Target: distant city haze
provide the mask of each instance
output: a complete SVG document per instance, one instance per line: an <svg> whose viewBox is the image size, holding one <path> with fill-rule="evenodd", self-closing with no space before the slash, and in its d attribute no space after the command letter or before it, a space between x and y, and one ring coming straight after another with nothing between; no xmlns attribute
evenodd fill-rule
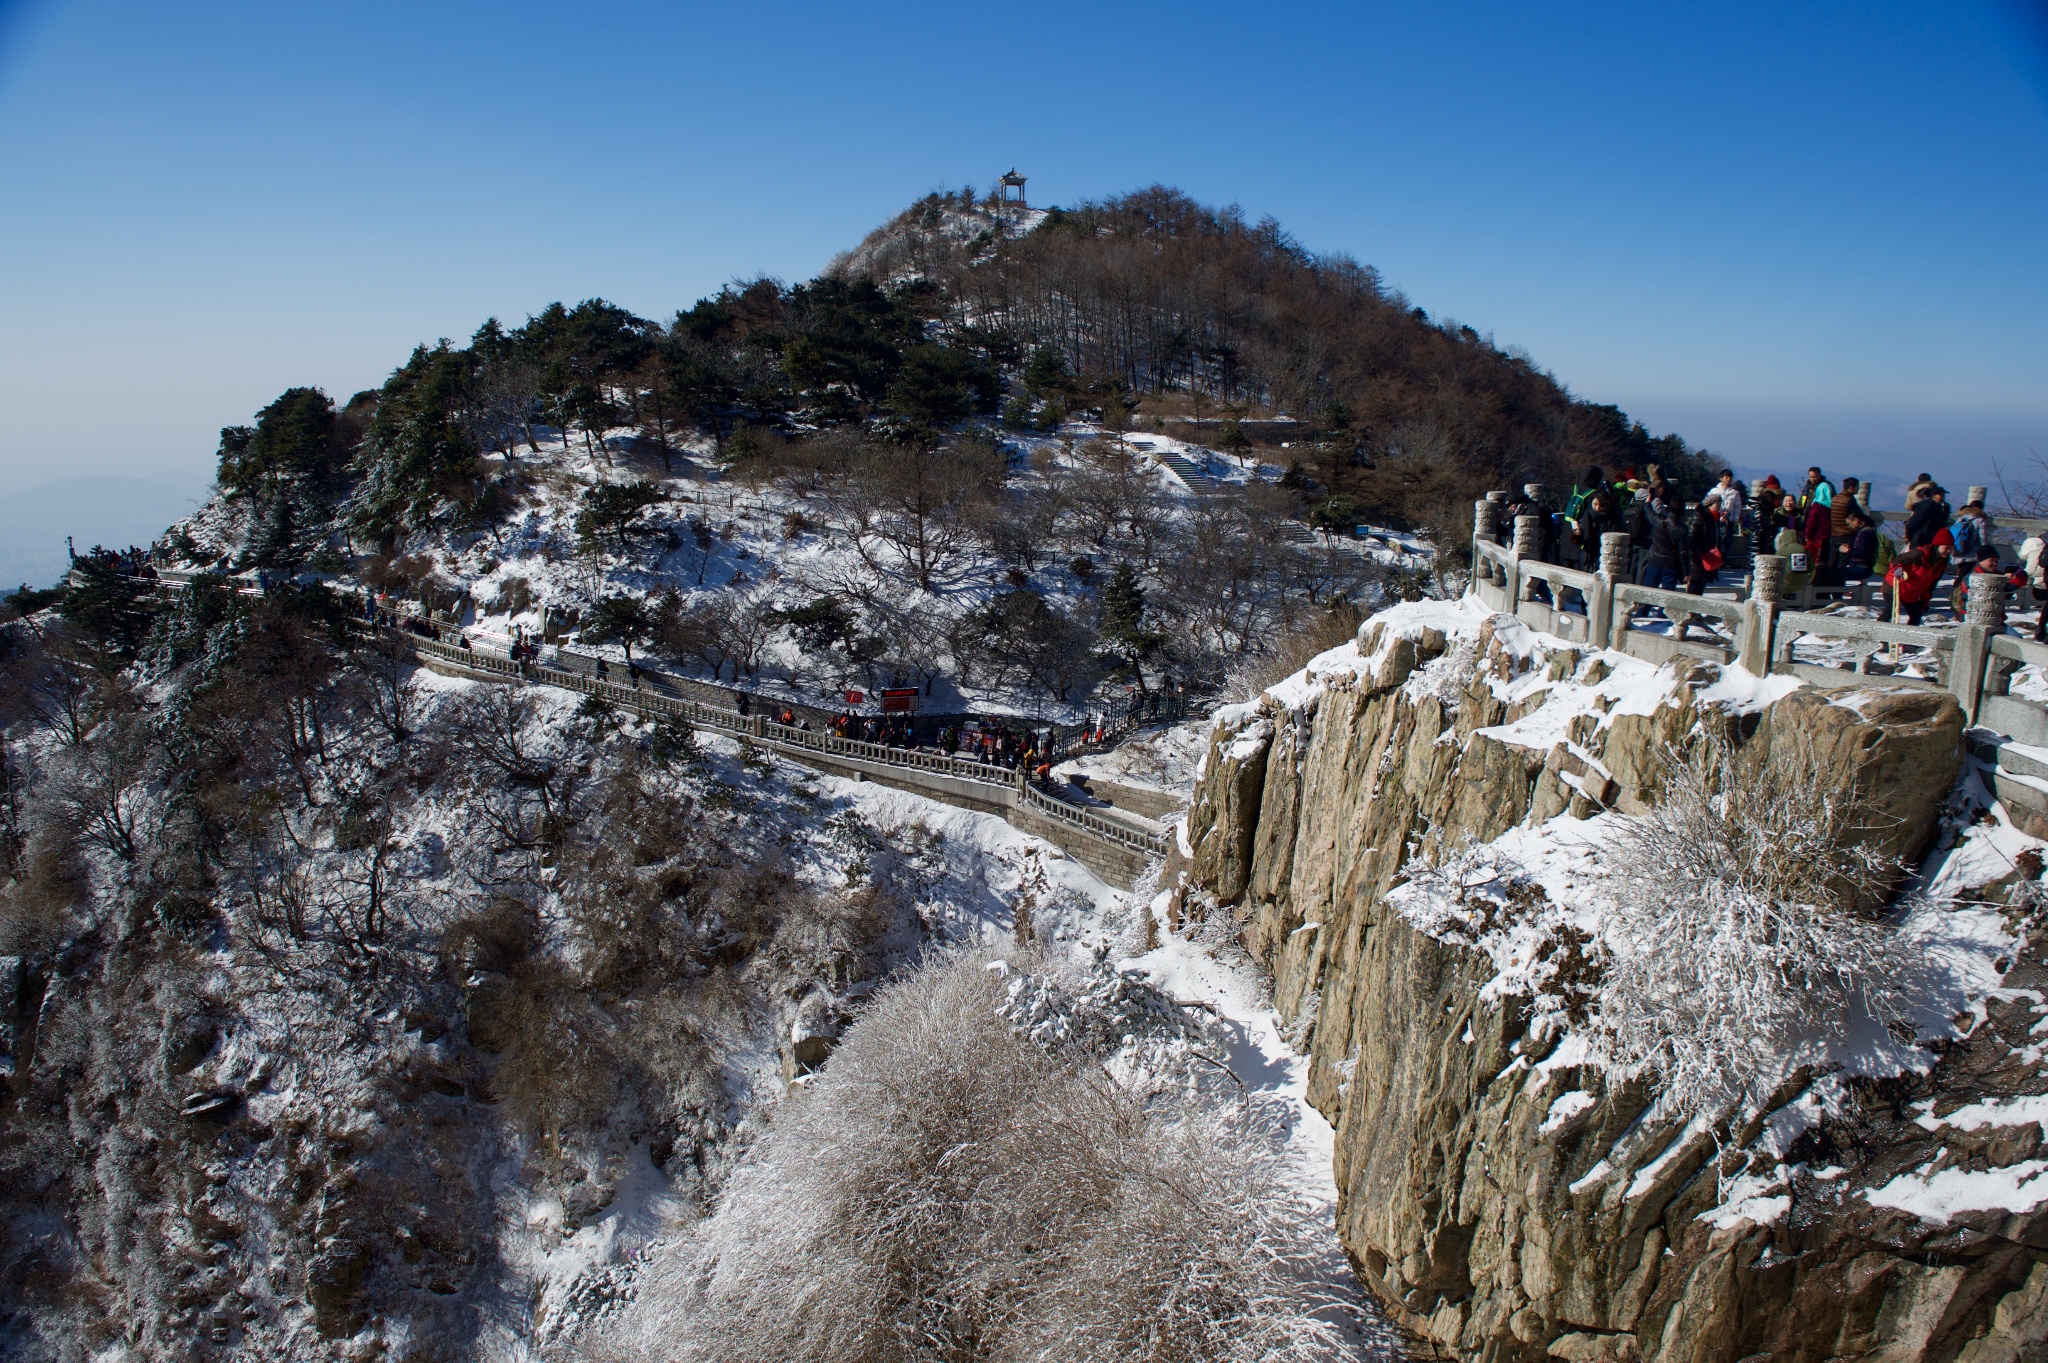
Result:
<svg viewBox="0 0 2048 1363"><path fill-rule="evenodd" d="M1225 5L844 8L813 6L359 4L341 7L46 0L0 8L0 403L0 500L56 483L35 517L0 523L7 562L41 563L51 541L119 537L113 507L139 495L168 523L211 474L217 435L293 384L319 384L339 399L376 384L418 344L595 295L661 319L737 277L805 278L924 191L1024 171L1033 203L1065 203L1161 182L1277 220L1307 248L1368 261L1417 305L1529 353L1577 393L1716 451L1730 465L1795 473L1811 463L1899 485L1922 468L1953 485L2038 476L2048 445L2048 33L2037 4L1776 7ZM103 503L60 479L148 479Z"/></svg>

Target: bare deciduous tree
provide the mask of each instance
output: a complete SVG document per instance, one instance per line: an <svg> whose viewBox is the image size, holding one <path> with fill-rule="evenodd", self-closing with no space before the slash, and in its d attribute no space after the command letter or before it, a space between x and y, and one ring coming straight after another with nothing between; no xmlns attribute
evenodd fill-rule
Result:
<svg viewBox="0 0 2048 1363"><path fill-rule="evenodd" d="M121 719L91 741L75 746L71 763L51 780L47 796L55 807L59 826L86 843L99 847L125 862L133 862L146 841L145 827L150 808L147 792L141 787L149 765L148 734L132 722Z"/></svg>

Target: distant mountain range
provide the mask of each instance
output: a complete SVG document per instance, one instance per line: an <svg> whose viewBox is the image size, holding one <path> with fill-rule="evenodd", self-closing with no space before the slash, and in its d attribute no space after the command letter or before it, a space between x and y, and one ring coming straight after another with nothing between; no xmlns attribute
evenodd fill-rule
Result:
<svg viewBox="0 0 2048 1363"><path fill-rule="evenodd" d="M87 476L62 479L22 492L0 497L0 586L10 590L16 585L51 586L66 569L66 535L81 552L96 544L114 547L150 543L206 497L209 484L203 480L174 478L152 479L110 476Z"/></svg>

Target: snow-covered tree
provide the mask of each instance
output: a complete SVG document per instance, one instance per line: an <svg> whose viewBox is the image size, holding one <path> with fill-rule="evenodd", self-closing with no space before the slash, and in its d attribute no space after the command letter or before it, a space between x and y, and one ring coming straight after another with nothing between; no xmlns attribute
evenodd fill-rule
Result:
<svg viewBox="0 0 2048 1363"><path fill-rule="evenodd" d="M1597 1023L1615 1060L1659 1071L1667 1101L1700 1113L1765 1096L1803 1036L1826 1034L1865 1011L1880 1023L1896 1020L1928 963L1892 928L1880 906L1904 869L1873 846L1876 814L1856 786L1811 756L1762 758L1710 741L1691 758L1667 757L1662 800L1625 827L1606 852L1617 906L1607 938L1610 952Z"/></svg>
<svg viewBox="0 0 2048 1363"><path fill-rule="evenodd" d="M868 1360L1182 1360L1189 1363L1336 1358L1335 1333L1317 1311L1326 1304L1304 1259L1316 1236L1273 1143L1238 1102L1154 1105L1109 1077L1098 1043L1144 1027L1143 1018L1107 1029L1048 1016L1042 991L1010 999L1003 975L974 956L937 960L885 991L810 1087L786 1102L717 1213L644 1278L634 1313L605 1344L644 1358L852 1363Z"/></svg>

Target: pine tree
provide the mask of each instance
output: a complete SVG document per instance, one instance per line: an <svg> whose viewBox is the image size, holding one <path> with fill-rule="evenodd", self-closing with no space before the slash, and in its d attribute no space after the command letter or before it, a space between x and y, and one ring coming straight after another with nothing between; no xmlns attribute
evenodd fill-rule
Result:
<svg viewBox="0 0 2048 1363"><path fill-rule="evenodd" d="M631 649L635 642L643 642L651 635L653 623L640 598L629 596L609 597L599 603L593 614L591 633L598 638L620 642L624 647L628 664L632 659Z"/></svg>
<svg viewBox="0 0 2048 1363"><path fill-rule="evenodd" d="M246 565L261 567L287 567L296 563L300 557L298 550L297 520L292 495L281 491L270 499L264 518L252 531L244 556Z"/></svg>
<svg viewBox="0 0 2048 1363"><path fill-rule="evenodd" d="M1049 391L1061 391L1068 387L1071 381L1064 355L1058 347L1049 344L1041 346L1033 352L1025 368L1024 381L1027 388L1034 396L1040 396Z"/></svg>
<svg viewBox="0 0 2048 1363"><path fill-rule="evenodd" d="M1158 647L1163 640L1161 635L1145 627L1146 594L1142 584L1128 561L1122 561L1104 590L1102 600L1102 633L1120 648L1128 660L1141 691L1145 689L1141 667L1142 659Z"/></svg>

